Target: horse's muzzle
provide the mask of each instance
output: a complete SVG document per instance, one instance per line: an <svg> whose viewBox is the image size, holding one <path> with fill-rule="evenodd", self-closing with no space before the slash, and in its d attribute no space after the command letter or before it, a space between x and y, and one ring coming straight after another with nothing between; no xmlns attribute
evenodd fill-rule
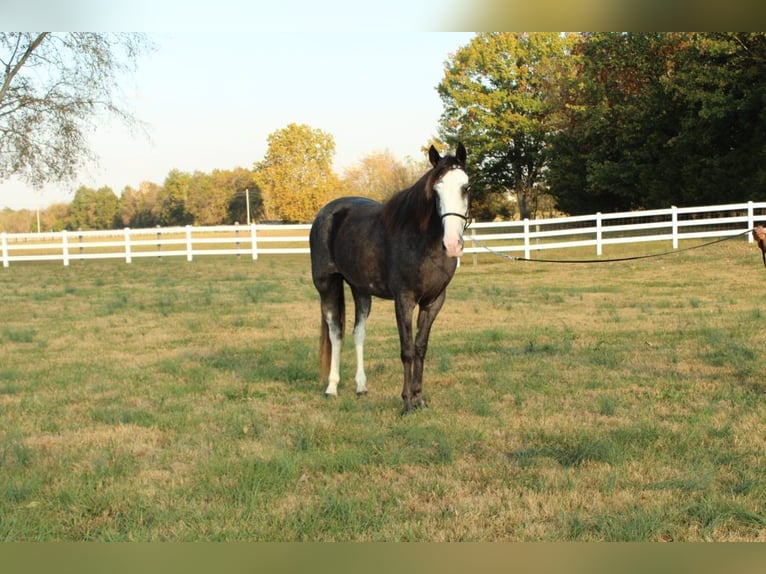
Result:
<svg viewBox="0 0 766 574"><path fill-rule="evenodd" d="M443 244L448 256L456 258L462 257L463 253L463 237L459 237L456 239L450 240L444 239Z"/></svg>
<svg viewBox="0 0 766 574"><path fill-rule="evenodd" d="M460 213L449 212L441 215L444 231L443 244L448 256L456 258L461 257L463 253L464 242L462 233L468 227L469 221L468 216ZM457 219L463 220L458 225ZM444 219L450 217L451 215L451 219Z"/></svg>

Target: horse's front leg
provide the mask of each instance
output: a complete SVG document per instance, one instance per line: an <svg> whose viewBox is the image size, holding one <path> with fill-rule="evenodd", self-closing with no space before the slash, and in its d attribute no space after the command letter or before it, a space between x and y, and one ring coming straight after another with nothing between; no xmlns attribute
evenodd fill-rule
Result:
<svg viewBox="0 0 766 574"><path fill-rule="evenodd" d="M415 355L412 328L412 318L414 306L414 302L407 300L406 298L398 297L395 302L395 307L397 323L400 340L401 359L403 367L403 386L402 390L403 410L404 414L413 408L412 395L413 366Z"/></svg>
<svg viewBox="0 0 766 574"><path fill-rule="evenodd" d="M443 305L446 292L442 292L437 298L427 305L420 305L417 320L417 332L414 344L414 354L413 373L411 385L412 401L414 407L427 406L422 396L422 382L425 360L431 328L435 319Z"/></svg>

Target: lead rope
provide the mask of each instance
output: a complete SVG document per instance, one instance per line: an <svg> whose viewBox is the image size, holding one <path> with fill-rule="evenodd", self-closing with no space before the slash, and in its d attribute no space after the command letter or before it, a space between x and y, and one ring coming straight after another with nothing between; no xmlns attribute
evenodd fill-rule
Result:
<svg viewBox="0 0 766 574"><path fill-rule="evenodd" d="M729 236L702 244L681 249L674 250L653 254L617 258L603 259L587 259L567 260L545 259L536 259L512 256L495 250L477 240L474 236L469 239L485 250L498 256L513 261L521 261L543 263L574 264L605 263L630 261L661 257L711 246L715 244L738 238L748 234L752 232L762 252L764 265L766 268L766 232L763 227L758 226L733 236Z"/></svg>

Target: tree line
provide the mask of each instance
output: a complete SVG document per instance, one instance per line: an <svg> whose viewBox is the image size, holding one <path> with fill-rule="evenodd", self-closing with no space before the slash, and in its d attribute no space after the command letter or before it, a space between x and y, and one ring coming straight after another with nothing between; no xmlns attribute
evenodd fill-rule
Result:
<svg viewBox="0 0 766 574"><path fill-rule="evenodd" d="M98 189L81 185L75 192L71 203L53 204L40 213L40 230L81 230L190 225L214 225L266 221L299 222L310 221L321 206L331 198L346 195L362 195L381 200L393 192L409 185L427 169L427 162L410 159L399 160L388 150L373 152L362 158L339 175L333 171L335 144L332 135L305 125L291 124L270 134L268 150L263 160L254 163L253 168L217 169L209 173L198 171L190 173L175 169L170 171L162 184L145 181L137 187L126 186L119 196L107 185ZM29 210L15 211L7 209L0 213L0 230L11 232L36 231L37 214Z"/></svg>
<svg viewBox="0 0 766 574"><path fill-rule="evenodd" d="M479 219L527 217L555 209L572 214L758 200L763 197L766 166L766 33L494 33L480 33L445 61L442 80L436 88L444 108L432 142L450 150L461 140L469 150L473 216ZM199 225L247 221L245 203L246 189L251 201L251 220L310 221L323 203L337 195L358 194L382 197L409 184L422 172L423 164L414 160L398 161L386 153L371 155L340 176L331 169L336 146L331 135L309 126L292 124L269 135L268 153L251 167L207 173L171 171L162 184L143 183L136 189L126 187L118 198L112 190L80 188L69 205L48 208L44 228L100 228L107 226ZM46 142L32 142L35 131L26 131L27 140L14 144L7 134L0 139L0 178L19 170L31 181L49 180L53 175L70 173L77 160L63 152L70 149L55 141L59 153L37 155L29 150L46 149ZM110 47L100 35L66 36L40 55L47 61L70 62ZM4 87L0 94L0 110L23 108L33 84L8 57ZM53 37L0 33L0 47L31 57ZM143 38L110 35L111 41L131 50L142 45ZM12 112L0 116L0 134L20 129L18 123L3 130ZM107 59L109 80L117 66L114 59ZM44 161L67 160L58 170ZM0 213L0 224L7 221L18 213ZM85 96L79 112L84 118L89 112ZM106 99L105 84L97 84L101 99ZM53 49L67 50L65 59Z"/></svg>
<svg viewBox="0 0 766 574"><path fill-rule="evenodd" d="M489 217L498 211L498 197L514 196L522 218L534 215L540 197L551 196L559 210L573 214L762 200L766 181L766 33L708 33L481 33L449 59L438 90L444 104L439 133L446 143L465 142L475 159L471 166L476 208Z"/></svg>

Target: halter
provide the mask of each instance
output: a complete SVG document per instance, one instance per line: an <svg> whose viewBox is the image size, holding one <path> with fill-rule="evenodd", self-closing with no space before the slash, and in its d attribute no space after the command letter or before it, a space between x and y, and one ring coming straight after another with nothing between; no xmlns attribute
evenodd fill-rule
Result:
<svg viewBox="0 0 766 574"><path fill-rule="evenodd" d="M443 221L443 219L448 216L454 216L460 218L464 220L464 226L463 231L465 231L469 226L471 222L467 211L466 214L462 214L455 212L448 212L441 215L440 217Z"/></svg>

